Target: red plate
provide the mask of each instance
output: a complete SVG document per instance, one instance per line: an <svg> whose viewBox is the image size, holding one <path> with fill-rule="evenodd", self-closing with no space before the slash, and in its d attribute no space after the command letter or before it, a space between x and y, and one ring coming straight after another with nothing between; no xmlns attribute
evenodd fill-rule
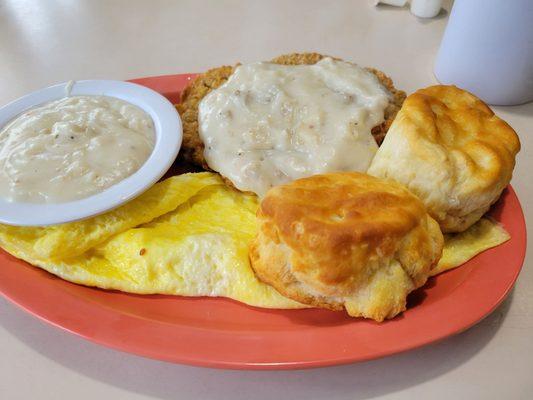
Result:
<svg viewBox="0 0 533 400"><path fill-rule="evenodd" d="M349 318L345 313L314 309L281 311L254 308L224 298L189 298L161 295L143 296L90 288L69 283L0 251L0 290L4 296L34 315L52 324L100 344L145 356L169 361L211 367L245 369L292 369L332 365L372 359L408 350L439 340L467 329L494 310L511 289L519 273L525 255L526 233L523 214L515 192L509 187L489 214L505 226L512 238L504 244L479 255L461 267L431 279L425 287L415 292L409 299L410 308L399 317L381 324L366 320ZM141 79L135 81L159 91L173 101L178 101L180 91L190 79L190 74Z"/></svg>

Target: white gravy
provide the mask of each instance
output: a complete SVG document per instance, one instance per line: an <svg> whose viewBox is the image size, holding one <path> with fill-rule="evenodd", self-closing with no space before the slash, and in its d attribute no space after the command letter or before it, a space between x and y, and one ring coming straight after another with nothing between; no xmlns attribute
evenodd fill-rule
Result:
<svg viewBox="0 0 533 400"><path fill-rule="evenodd" d="M155 139L155 133L151 117L139 107L119 99L105 96L74 96L47 103L23 113L0 130L0 196L10 201L41 203L59 203L84 198L102 191L131 175L143 165L153 150Z"/></svg>
<svg viewBox="0 0 533 400"><path fill-rule="evenodd" d="M384 121L384 111L390 100L390 94L373 74L358 66L326 57L315 65L287 66L261 62L238 66L227 82L207 95L199 104L199 134L205 145L204 156L209 166L229 179L239 190L255 192L261 197L273 186L316 174L337 171L366 171L377 149L377 145L370 130Z"/></svg>

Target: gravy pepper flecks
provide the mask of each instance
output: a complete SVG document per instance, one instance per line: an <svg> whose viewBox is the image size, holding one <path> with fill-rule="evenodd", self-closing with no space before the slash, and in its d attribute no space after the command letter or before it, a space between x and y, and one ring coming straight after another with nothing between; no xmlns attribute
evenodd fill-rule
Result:
<svg viewBox="0 0 533 400"><path fill-rule="evenodd" d="M149 157L154 147L155 133L152 119L147 113L138 107L120 99L106 96L73 96L47 103L23 113L0 130L0 197L16 202L49 203L59 203L84 198L102 191L131 175L139 169Z"/></svg>

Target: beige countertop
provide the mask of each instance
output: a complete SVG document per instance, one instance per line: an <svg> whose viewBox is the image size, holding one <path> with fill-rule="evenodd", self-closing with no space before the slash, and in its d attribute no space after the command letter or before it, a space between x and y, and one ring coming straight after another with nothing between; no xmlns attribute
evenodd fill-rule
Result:
<svg viewBox="0 0 533 400"><path fill-rule="evenodd" d="M444 11L437 19L419 20L407 11L384 7L373 8L373 1L354 0L318 1L313 0L143 1L5 0L0 3L0 104L4 104L30 91L62 81L89 78L125 79L146 76L201 71L213 66L241 61L264 60L283 53L299 51L317 51L378 68L390 74L397 86L409 92L436 82L432 72L433 61L448 17ZM490 316L470 330L431 346L379 360L345 366L303 371L269 372L245 372L202 369L149 360L98 346L39 321L1 298L0 307L0 398L5 399L197 399L398 399L531 399L533 391L533 257L529 253L517 284L509 298ZM533 103L512 107L495 107L495 111L515 128L523 142L512 182L521 200L528 224L533 223L533 158L529 155L533 148Z"/></svg>

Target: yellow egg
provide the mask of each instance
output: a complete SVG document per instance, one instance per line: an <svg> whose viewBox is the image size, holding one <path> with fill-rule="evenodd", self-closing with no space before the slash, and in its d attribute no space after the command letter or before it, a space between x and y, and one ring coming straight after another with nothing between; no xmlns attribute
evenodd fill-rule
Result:
<svg viewBox="0 0 533 400"><path fill-rule="evenodd" d="M155 293L188 296L213 296L228 297L257 307L291 309L305 306L282 296L273 288L257 279L249 263L248 246L256 231L256 212L258 203L257 196L240 192L226 186L217 174L205 172L175 176L157 184L136 199L108 213L85 220L51 227L32 228L0 225L0 246L10 253L67 280L80 284L141 294ZM464 233L446 236L443 257L434 271L435 274L460 265L481 251L506 241L510 237L501 226L485 218Z"/></svg>
<svg viewBox="0 0 533 400"><path fill-rule="evenodd" d="M444 235L445 243L442 256L438 264L432 271L431 275L435 275L454 268L463 264L478 254L488 249L503 243L510 239L509 233L500 225L487 217L483 217L475 224L465 231L460 233Z"/></svg>
<svg viewBox="0 0 533 400"><path fill-rule="evenodd" d="M198 173L170 178L156 185L140 197L122 207L107 214L79 222L48 228L23 228L0 226L0 244L8 252L67 280L85 285L143 294L157 293L190 296L218 296L227 297L255 306L273 308L301 308L305 306L281 296L275 289L257 280L250 266L248 256L248 245L256 231L255 214L258 204L256 196L239 192L224 185L218 174Z"/></svg>

